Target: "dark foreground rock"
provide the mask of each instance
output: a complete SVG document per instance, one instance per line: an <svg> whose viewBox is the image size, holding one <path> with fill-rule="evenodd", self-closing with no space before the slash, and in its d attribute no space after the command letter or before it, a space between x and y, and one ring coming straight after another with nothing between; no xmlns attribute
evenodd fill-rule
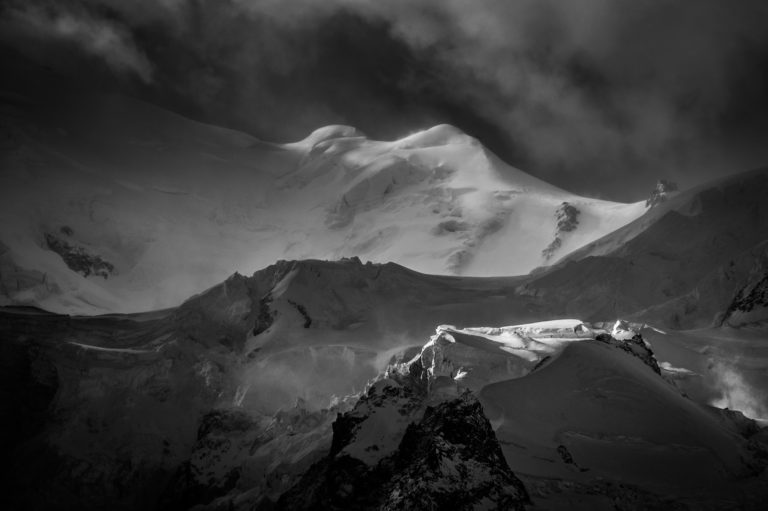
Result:
<svg viewBox="0 0 768 511"><path fill-rule="evenodd" d="M281 497L277 509L366 509L389 510L481 509L520 510L528 500L528 495L521 481L513 474L504 457L499 443L481 405L470 391L466 391L451 398L435 403L420 383L421 362L417 361L411 363L406 374L382 380L373 385L352 411L339 415L334 425L334 439L330 454L307 471L298 483ZM390 410L395 418L387 423L398 425L405 430L394 450L372 432L378 429L371 425L382 418L383 410ZM390 435L390 439L399 437L397 429ZM379 452L387 453L382 457L376 457Z"/></svg>

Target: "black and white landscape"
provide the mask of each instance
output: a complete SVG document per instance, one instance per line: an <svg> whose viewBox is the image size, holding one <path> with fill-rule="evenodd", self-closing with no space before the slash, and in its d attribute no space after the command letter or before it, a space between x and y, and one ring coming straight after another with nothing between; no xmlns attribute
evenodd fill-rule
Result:
<svg viewBox="0 0 768 511"><path fill-rule="evenodd" d="M396 510L447 509L552 510L764 510L768 503L768 35L768 8L752 0L729 6L714 1L635 4L589 1L444 2L264 0L18 1L0 4L0 424L3 510Z"/></svg>

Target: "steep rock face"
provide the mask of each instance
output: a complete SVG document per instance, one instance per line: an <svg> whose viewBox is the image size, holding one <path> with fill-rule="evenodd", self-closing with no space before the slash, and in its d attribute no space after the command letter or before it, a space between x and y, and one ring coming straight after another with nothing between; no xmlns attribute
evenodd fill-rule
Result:
<svg viewBox="0 0 768 511"><path fill-rule="evenodd" d="M333 426L334 438L329 455L311 468L294 487L283 495L277 504L279 509L509 509L522 509L528 498L524 487L509 469L497 440L480 404L469 391L433 394L429 390L430 374L417 358L409 363L390 368L383 378L372 385L353 410L338 417Z"/></svg>
<svg viewBox="0 0 768 511"><path fill-rule="evenodd" d="M427 409L422 420L409 426L400 445L395 463L397 475L382 509L481 509L522 510L528 499L527 493L522 483L511 471L505 460L498 441L479 403L470 392L465 392L457 398Z"/></svg>
<svg viewBox="0 0 768 511"><path fill-rule="evenodd" d="M678 188L677 184L671 181L662 179L658 180L654 189L646 201L646 208L652 208L668 200L674 193L678 192Z"/></svg>
<svg viewBox="0 0 768 511"><path fill-rule="evenodd" d="M563 237L568 233L576 230L579 224L579 216L581 212L577 207L568 202L564 202L555 210L556 227L553 241L542 251L542 255L546 261L549 261L561 247L563 242Z"/></svg>
<svg viewBox="0 0 768 511"><path fill-rule="evenodd" d="M641 331L645 325L637 324L632 324L623 320L617 320L612 326L610 335L600 333L594 339L617 347L638 358L656 373L661 374L660 366L649 343L643 339Z"/></svg>
<svg viewBox="0 0 768 511"><path fill-rule="evenodd" d="M754 252L754 264L742 286L738 290L725 312L721 323L736 327L747 323L763 321L768 319L768 241L759 245Z"/></svg>

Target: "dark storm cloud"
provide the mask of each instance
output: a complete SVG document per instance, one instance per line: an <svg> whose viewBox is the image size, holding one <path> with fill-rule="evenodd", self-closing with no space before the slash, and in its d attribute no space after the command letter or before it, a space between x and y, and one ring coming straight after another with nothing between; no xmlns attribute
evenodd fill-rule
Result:
<svg viewBox="0 0 768 511"><path fill-rule="evenodd" d="M331 123L350 123L377 137L390 137L440 122L450 122L475 135L512 163L566 188L624 198L638 198L656 176L674 177L689 185L706 177L763 163L767 115L768 9L761 1L666 1L436 0L430 1L382 0L170 0L156 1L82 0L78 2L18 2L11 21L17 31L73 40L85 51L102 58L111 69L140 77L145 84L132 92L200 118L248 130L264 138L283 140L299 138L318 126Z"/></svg>
<svg viewBox="0 0 768 511"><path fill-rule="evenodd" d="M38 40L56 44L63 42L74 44L84 52L99 58L110 68L119 73L133 73L145 82L151 82L153 69L145 54L134 42L129 28L113 21L99 16L80 6L54 2L44 3L10 3L1 11L3 16L0 26L3 30L5 38L15 37L21 43Z"/></svg>
<svg viewBox="0 0 768 511"><path fill-rule="evenodd" d="M767 40L768 12L762 2L741 2L737 5L714 1L690 2L630 2L591 0L554 2L530 0L513 2L497 1L483 2L483 9L474 2L451 1L434 3L438 13L409 9L406 1L393 11L385 11L392 3L371 3L372 8L390 17L396 32L416 48L439 47L439 59L459 72L455 85L470 84L463 91L483 114L508 131L512 139L522 143L539 172L585 171L590 179L622 180L637 169L686 177L684 167L702 152L712 155L701 142L722 139L733 126L722 122L737 103L766 113L766 89L749 89L743 83L755 79L756 69L764 69Z"/></svg>

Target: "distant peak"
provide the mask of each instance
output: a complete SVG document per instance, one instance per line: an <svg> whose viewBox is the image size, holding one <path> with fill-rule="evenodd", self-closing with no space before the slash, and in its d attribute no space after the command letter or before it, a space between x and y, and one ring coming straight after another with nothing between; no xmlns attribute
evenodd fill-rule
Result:
<svg viewBox="0 0 768 511"><path fill-rule="evenodd" d="M341 138L360 137L365 137L365 134L356 128L348 125L328 125L315 130L301 142L310 145L314 145L324 141Z"/></svg>
<svg viewBox="0 0 768 511"><path fill-rule="evenodd" d="M463 145L477 145L480 143L476 139L466 134L456 127L448 124L440 124L428 129L414 133L397 141L397 145L404 148L419 147L427 147L462 144Z"/></svg>
<svg viewBox="0 0 768 511"><path fill-rule="evenodd" d="M424 148L451 145L480 146L480 141L468 135L456 127L448 124L440 124L427 129L416 132L391 142L396 148L401 149ZM363 132L354 127L345 125L330 125L316 129L308 136L296 144L312 147L323 145L323 143L339 139L367 138Z"/></svg>
<svg viewBox="0 0 768 511"><path fill-rule="evenodd" d="M663 179L659 179L657 182L655 187L646 201L646 207L652 208L659 204L664 202L679 191L678 185L675 182Z"/></svg>

